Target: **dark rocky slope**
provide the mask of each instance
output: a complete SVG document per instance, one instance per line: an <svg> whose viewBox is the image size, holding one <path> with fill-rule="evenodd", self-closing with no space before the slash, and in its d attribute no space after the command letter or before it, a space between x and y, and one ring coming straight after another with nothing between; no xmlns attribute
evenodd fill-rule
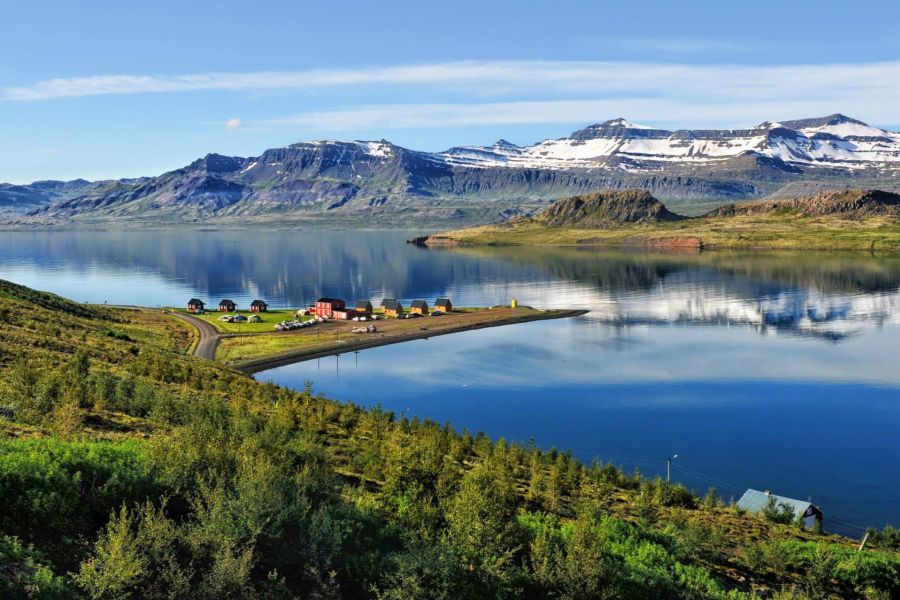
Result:
<svg viewBox="0 0 900 600"><path fill-rule="evenodd" d="M685 218L670 211L658 200L644 190L626 190L624 191L606 191L571 197L559 201L535 217L535 221L553 227L605 228L631 224L648 223L679 220Z"/></svg>

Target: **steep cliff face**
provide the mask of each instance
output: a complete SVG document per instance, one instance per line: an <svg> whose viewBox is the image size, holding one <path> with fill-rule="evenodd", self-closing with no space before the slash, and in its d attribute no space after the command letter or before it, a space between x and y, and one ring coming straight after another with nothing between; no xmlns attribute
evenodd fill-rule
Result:
<svg viewBox="0 0 900 600"><path fill-rule="evenodd" d="M629 190L617 192L601 192L562 199L533 219L550 227L603 228L642 223L652 223L678 220L684 218L670 211L660 202L646 191L638 190Z"/></svg>

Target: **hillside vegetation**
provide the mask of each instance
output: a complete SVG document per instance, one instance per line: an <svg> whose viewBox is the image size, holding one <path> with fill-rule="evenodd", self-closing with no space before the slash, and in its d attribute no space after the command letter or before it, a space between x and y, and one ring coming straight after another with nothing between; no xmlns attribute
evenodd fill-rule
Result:
<svg viewBox="0 0 900 600"><path fill-rule="evenodd" d="M715 209L699 217L684 217L672 213L646 192L632 190L625 192L609 192L572 197L560 201L533 217L515 219L503 224L471 228L425 236L413 241L426 246L455 245L495 245L506 244L624 246L691 248L861 250L894 253L900 252L900 195L876 190L851 190L824 192L811 197L780 199L733 204Z"/></svg>
<svg viewBox="0 0 900 600"><path fill-rule="evenodd" d="M382 409L367 410L314 395L310 384L302 393L259 382L214 363L186 356L191 334L186 325L158 311L93 308L3 282L0 293L0 598L378 598L750 598L761 592L781 598L895 598L900 592L900 540L892 528L879 533L862 553L851 540L802 530L778 516L740 514L711 491L702 499L682 487L624 472L600 461L585 466L566 452L495 441L428 421L400 419Z"/></svg>

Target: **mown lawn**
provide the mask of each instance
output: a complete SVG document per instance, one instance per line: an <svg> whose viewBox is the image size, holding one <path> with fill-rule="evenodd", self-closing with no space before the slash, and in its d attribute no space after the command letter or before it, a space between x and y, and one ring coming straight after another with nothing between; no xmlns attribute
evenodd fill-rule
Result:
<svg viewBox="0 0 900 600"><path fill-rule="evenodd" d="M216 311L209 311L204 314L189 313L186 309L174 309L179 313L191 315L209 322L224 333L257 333L274 331L275 325L282 321L290 321L295 319L296 309L271 310L263 313L254 313L247 310L241 310L229 313ZM241 323L230 323L218 320L223 316L239 314L249 318L254 315L258 315L263 320L258 323L245 322Z"/></svg>

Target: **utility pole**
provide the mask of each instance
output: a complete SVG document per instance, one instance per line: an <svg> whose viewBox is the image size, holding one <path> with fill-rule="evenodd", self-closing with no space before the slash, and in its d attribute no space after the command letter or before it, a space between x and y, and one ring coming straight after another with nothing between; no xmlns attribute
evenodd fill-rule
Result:
<svg viewBox="0 0 900 600"><path fill-rule="evenodd" d="M673 460L677 458L678 456L679 455L675 454L671 457L667 458L667 483L671 483L671 469Z"/></svg>

